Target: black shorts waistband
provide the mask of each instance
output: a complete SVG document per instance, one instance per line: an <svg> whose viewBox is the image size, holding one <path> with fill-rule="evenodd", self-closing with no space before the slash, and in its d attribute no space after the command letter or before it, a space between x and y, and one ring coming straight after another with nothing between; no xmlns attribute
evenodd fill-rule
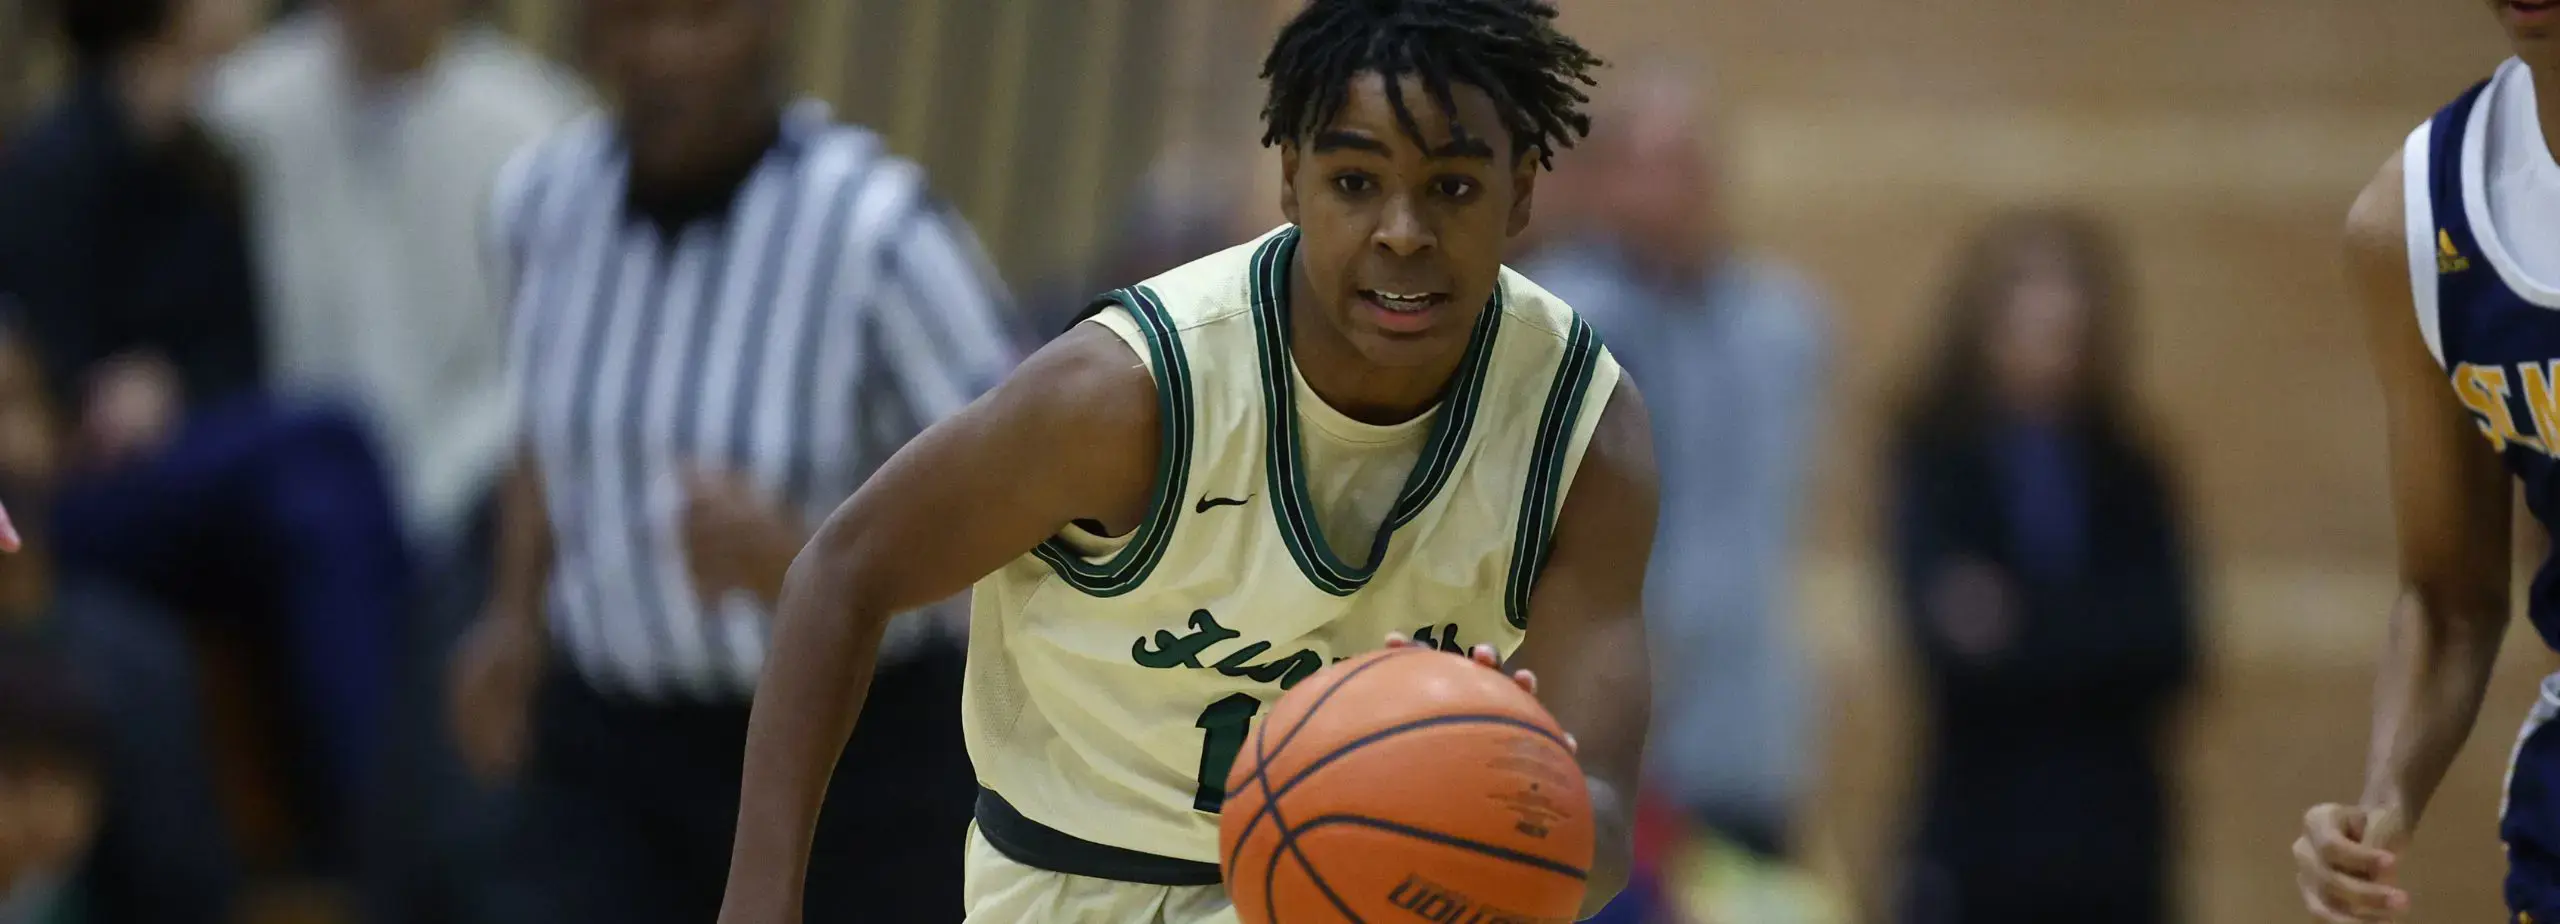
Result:
<svg viewBox="0 0 2560 924"><path fill-rule="evenodd" d="M1010 859L1038 869L1091 878L1152 885L1183 887L1214 886L1223 881L1217 864L1171 858L1084 840L1027 818L996 792L980 787L974 812L978 830L988 843Z"/></svg>

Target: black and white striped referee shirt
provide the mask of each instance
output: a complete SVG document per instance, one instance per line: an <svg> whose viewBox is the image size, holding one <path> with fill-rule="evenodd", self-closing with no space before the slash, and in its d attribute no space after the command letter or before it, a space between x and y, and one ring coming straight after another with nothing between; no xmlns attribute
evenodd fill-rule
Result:
<svg viewBox="0 0 2560 924"><path fill-rule="evenodd" d="M751 594L735 591L706 613L689 579L680 535L686 465L741 473L816 524L923 425L957 410L1006 374L1015 357L1002 316L1007 296L965 223L927 190L921 168L889 154L874 134L833 122L822 104L802 102L789 111L779 138L724 211L671 232L626 211L626 166L608 120L584 120L516 155L494 192L492 234L512 309L510 353L530 444L544 480L556 554L548 595L550 630L585 676L601 688L650 697L734 699L752 692L766 655L769 616ZM893 659L933 628L913 614L895 624L883 657Z"/></svg>

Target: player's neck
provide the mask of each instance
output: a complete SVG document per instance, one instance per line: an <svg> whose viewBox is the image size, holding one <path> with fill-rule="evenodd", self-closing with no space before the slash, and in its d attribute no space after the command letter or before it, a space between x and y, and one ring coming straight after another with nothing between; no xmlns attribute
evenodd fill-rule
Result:
<svg viewBox="0 0 2560 924"><path fill-rule="evenodd" d="M1302 278L1303 268L1292 269L1288 298L1298 309L1290 311L1290 351L1307 386L1335 410L1362 423L1385 425L1411 420L1435 405L1464 357L1464 349L1454 350L1444 360L1411 367L1382 367L1370 362L1314 308Z"/></svg>

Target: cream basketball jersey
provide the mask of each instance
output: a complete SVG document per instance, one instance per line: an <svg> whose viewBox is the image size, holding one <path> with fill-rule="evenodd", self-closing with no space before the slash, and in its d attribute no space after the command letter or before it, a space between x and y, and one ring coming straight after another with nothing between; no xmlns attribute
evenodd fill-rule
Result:
<svg viewBox="0 0 2560 924"><path fill-rule="evenodd" d="M981 786L979 831L1014 860L1059 872L1169 885L1215 884L1218 816L1225 778L1257 715L1288 688L1331 662L1377 648L1391 630L1452 650L1490 642L1508 656L1527 631L1527 601L1562 502L1620 370L1569 306L1507 269L1443 401L1418 428L1375 428L1378 454L1342 442L1312 455L1307 441L1337 437L1310 427L1344 420L1298 382L1288 343L1288 278L1299 234L1289 226L1113 295L1096 320L1125 338L1154 375L1163 435L1154 503L1140 527L1110 540L1071 529L976 584L963 720ZM1398 484L1307 470L1309 455L1321 460L1412 459ZM1340 510L1379 509L1368 523L1346 524ZM1345 494L1366 490L1385 504Z"/></svg>

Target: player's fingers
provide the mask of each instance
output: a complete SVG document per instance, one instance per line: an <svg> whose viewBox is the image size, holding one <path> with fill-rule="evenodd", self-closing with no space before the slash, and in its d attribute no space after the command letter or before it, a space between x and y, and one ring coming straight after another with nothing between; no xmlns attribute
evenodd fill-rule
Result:
<svg viewBox="0 0 2560 924"><path fill-rule="evenodd" d="M2356 842L2338 828L2322 827L2311 829L2306 835L2307 844L2314 852L2320 867L2368 880L2379 879L2390 871L2395 861L2391 853Z"/></svg>
<svg viewBox="0 0 2560 924"><path fill-rule="evenodd" d="M1533 695L1537 694L1538 686L1536 675L1531 671L1525 669L1514 672L1513 678L1523 691Z"/></svg>
<svg viewBox="0 0 2560 924"><path fill-rule="evenodd" d="M2347 916L2351 920L2389 920L2408 905L2407 894L2398 889L2379 884L2339 870L2327 863L2310 838L2295 841L2294 853L2297 864L2297 879L2307 898L2316 900L2319 907Z"/></svg>
<svg viewBox="0 0 2560 924"><path fill-rule="evenodd" d="M1578 754L1578 738L1568 731L1565 735L1565 743L1570 753Z"/></svg>
<svg viewBox="0 0 2560 924"><path fill-rule="evenodd" d="M2395 889L2334 874L2317 878L2318 893L2325 906L2361 921L2393 921L2407 908L2408 901L2406 895Z"/></svg>
<svg viewBox="0 0 2560 924"><path fill-rule="evenodd" d="M21 538L8 512L4 509L0 509L0 551L15 552L20 549L22 542Z"/></svg>
<svg viewBox="0 0 2560 924"><path fill-rule="evenodd" d="M1499 668L1499 653L1491 644L1480 644L1471 649L1471 657L1478 663L1488 667Z"/></svg>
<svg viewBox="0 0 2560 924"><path fill-rule="evenodd" d="M1385 640L1385 647L1391 649L1397 649L1409 647L1414 644L1408 636L1401 632L1389 632Z"/></svg>
<svg viewBox="0 0 2560 924"><path fill-rule="evenodd" d="M2327 907L2318 890L2307 882L2300 882L2300 892L2305 909L2315 920L2329 924L2363 924L2361 919Z"/></svg>

